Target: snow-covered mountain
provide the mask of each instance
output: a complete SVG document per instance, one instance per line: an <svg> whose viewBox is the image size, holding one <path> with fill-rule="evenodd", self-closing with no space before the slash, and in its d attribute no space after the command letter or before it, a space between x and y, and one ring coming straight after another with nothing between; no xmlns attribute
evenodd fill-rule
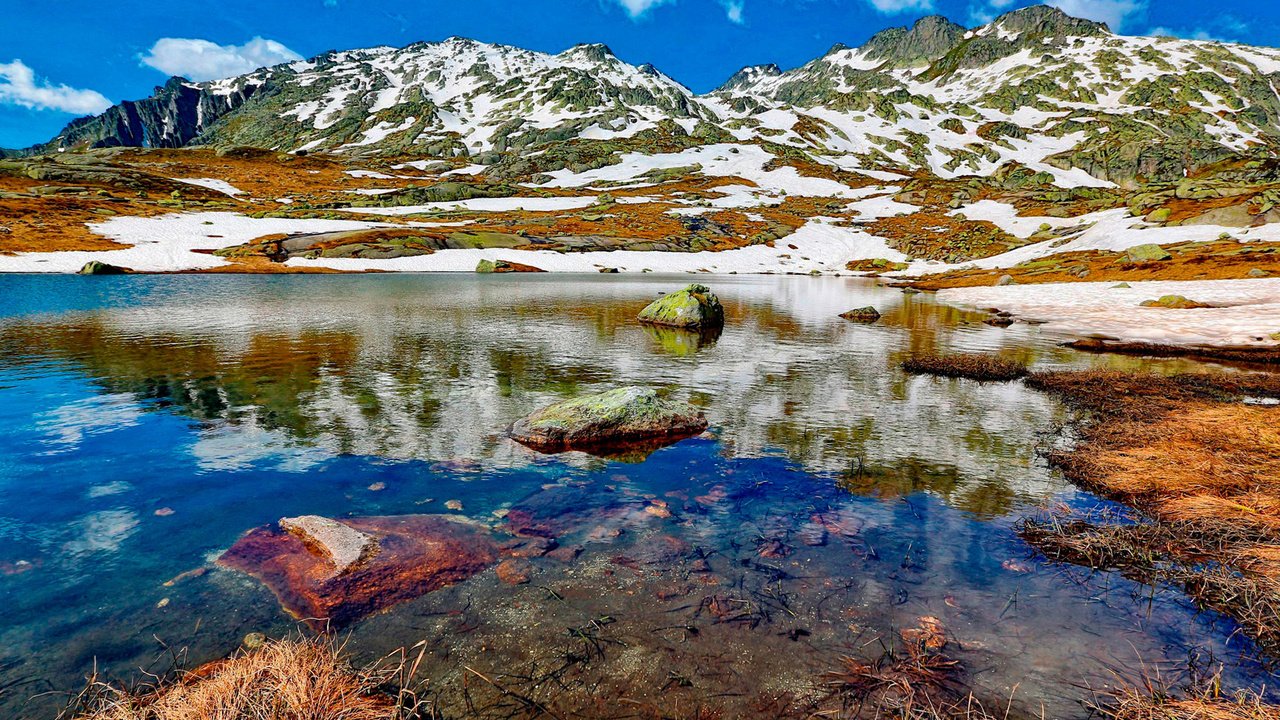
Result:
<svg viewBox="0 0 1280 720"><path fill-rule="evenodd" d="M804 66L783 73L775 66L746 67L716 91L700 97L651 66L628 65L601 45L581 45L555 55L455 38L441 42L326 53L310 60L268 68L237 78L206 83L172 80L147 100L115 106L99 117L77 120L38 152L88 146L244 145L276 149L473 158L515 176L608 164L620 151L668 149L733 139L760 144L847 169L928 172L939 176L988 175L1014 162L1065 187L1171 181L1207 165L1272 156L1280 144L1280 50L1204 41L1114 35L1102 24L1075 18L1041 5L1005 14L988 25L969 30L937 16L879 33L859 48L838 47Z"/></svg>

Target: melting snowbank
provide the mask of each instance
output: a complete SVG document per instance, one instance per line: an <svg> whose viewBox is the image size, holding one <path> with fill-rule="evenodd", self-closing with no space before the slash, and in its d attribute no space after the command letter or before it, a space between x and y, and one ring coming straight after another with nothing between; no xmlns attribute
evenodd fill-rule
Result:
<svg viewBox="0 0 1280 720"><path fill-rule="evenodd" d="M1097 337L1124 341L1189 345L1242 346L1276 345L1270 336L1280 330L1280 279L1252 279L1246 280L1176 281L1134 282L1127 288L1111 283L1082 282L945 289L936 294L941 302L980 308L998 308L1024 320L1044 323L1043 330L1075 337ZM1141 307L1142 302L1175 293L1216 307L1187 310Z"/></svg>
<svg viewBox="0 0 1280 720"><path fill-rule="evenodd" d="M327 220L257 219L230 212L174 213L155 217L118 216L89 226L91 230L121 244L121 250L99 251L73 251L0 255L0 272L75 273L86 263L94 260L139 271L154 272L209 269L228 264L225 260L204 252L242 244L263 236L280 233L304 233L352 230L386 226L378 223Z"/></svg>

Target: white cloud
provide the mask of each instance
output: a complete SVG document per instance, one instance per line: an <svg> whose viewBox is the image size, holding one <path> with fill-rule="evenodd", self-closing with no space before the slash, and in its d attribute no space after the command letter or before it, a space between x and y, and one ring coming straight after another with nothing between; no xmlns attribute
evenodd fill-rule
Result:
<svg viewBox="0 0 1280 720"><path fill-rule="evenodd" d="M720 0L725 9L726 15L730 22L737 24L743 24L745 20L744 15L744 8L745 0Z"/></svg>
<svg viewBox="0 0 1280 720"><path fill-rule="evenodd" d="M644 15L654 8L675 1L673 0L614 0L617 4L621 6L632 19L637 19Z"/></svg>
<svg viewBox="0 0 1280 720"><path fill-rule="evenodd" d="M37 81L34 71L19 59L6 64L0 62L0 104L14 104L38 110L54 110L81 115L101 113L113 104L108 99L96 91L72 88L65 85L54 85L45 80Z"/></svg>
<svg viewBox="0 0 1280 720"><path fill-rule="evenodd" d="M1132 16L1146 9L1147 0L1046 0L1045 4L1058 8L1069 15L1107 23L1114 30L1120 30Z"/></svg>
<svg viewBox="0 0 1280 720"><path fill-rule="evenodd" d="M303 59L300 55L278 42L256 37L243 45L221 45L202 39L172 38L162 38L153 45L148 54L141 58L142 63L167 74L181 76L194 81L214 80L244 74L260 68Z"/></svg>
<svg viewBox="0 0 1280 720"><path fill-rule="evenodd" d="M879 12L883 14L896 14L917 11L934 11L934 5L933 0L868 0L873 7Z"/></svg>

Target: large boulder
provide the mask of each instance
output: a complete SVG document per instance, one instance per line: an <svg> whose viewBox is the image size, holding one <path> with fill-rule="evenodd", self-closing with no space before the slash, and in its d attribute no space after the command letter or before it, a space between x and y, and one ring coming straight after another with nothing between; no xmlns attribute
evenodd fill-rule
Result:
<svg viewBox="0 0 1280 720"><path fill-rule="evenodd" d="M98 261L88 261L77 273L81 275L116 275L125 274L127 271L123 268Z"/></svg>
<svg viewBox="0 0 1280 720"><path fill-rule="evenodd" d="M465 580L497 563L499 546L485 528L441 515L408 515L334 520L312 516L289 519L250 531L219 558L218 564L247 573L267 585L288 612L318 630L340 627L424 594Z"/></svg>
<svg viewBox="0 0 1280 720"><path fill-rule="evenodd" d="M558 452L572 449L591 450L610 450L633 443L669 443L703 432L708 424L701 412L686 403L660 399L652 388L630 386L552 404L516 421L508 431L516 441L543 452Z"/></svg>
<svg viewBox="0 0 1280 720"><path fill-rule="evenodd" d="M1135 263L1159 261L1166 261L1172 259L1172 255L1159 245L1153 243L1139 245L1129 248L1126 253L1127 258L1129 262Z"/></svg>
<svg viewBox="0 0 1280 720"><path fill-rule="evenodd" d="M475 272L484 274L493 273L527 272L540 273L545 271L536 267L519 263L503 260L489 261L491 260L483 259L478 262Z"/></svg>
<svg viewBox="0 0 1280 720"><path fill-rule="evenodd" d="M666 295L650 304L640 312L638 318L641 322L672 327L693 328L715 328L722 327L724 323L724 310L718 298L708 287L698 284L692 284L680 290Z"/></svg>

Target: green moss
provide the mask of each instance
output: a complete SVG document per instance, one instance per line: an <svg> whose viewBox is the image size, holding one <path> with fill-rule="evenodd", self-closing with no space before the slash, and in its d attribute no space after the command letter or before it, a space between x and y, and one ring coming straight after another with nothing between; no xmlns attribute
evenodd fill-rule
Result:
<svg viewBox="0 0 1280 720"><path fill-rule="evenodd" d="M710 328L724 326L724 311L717 296L707 287L699 284L692 284L682 289L664 296L643 309L637 318L642 322L673 327L698 328Z"/></svg>

